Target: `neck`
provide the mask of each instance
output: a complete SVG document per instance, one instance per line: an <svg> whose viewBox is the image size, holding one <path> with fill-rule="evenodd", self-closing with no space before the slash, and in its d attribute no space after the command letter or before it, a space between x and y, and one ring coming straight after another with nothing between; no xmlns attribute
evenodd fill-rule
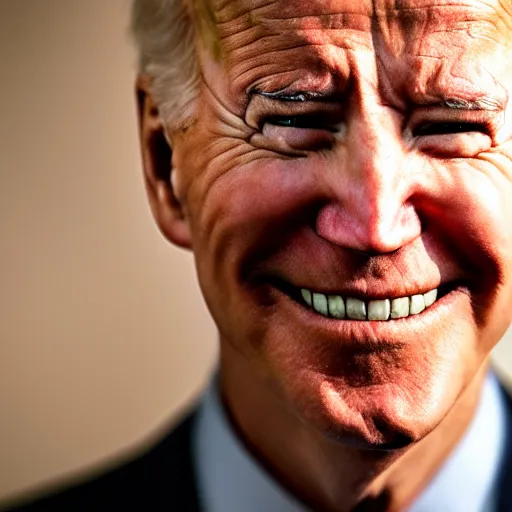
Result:
<svg viewBox="0 0 512 512"><path fill-rule="evenodd" d="M382 451L357 449L332 440L302 421L289 411L277 395L238 360L236 365L223 352L221 356L220 379L222 395L233 425L249 450L283 486L316 510L339 512L355 510L395 511L405 508L418 496L463 435L475 413L487 367L484 365L439 425L418 443L399 450Z"/></svg>

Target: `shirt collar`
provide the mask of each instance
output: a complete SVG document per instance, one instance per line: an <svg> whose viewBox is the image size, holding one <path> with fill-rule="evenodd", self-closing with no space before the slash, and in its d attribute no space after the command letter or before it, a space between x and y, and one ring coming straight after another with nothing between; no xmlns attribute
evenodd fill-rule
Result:
<svg viewBox="0 0 512 512"><path fill-rule="evenodd" d="M491 512L497 510L495 499L498 493L496 488L502 463L502 457L505 451L507 431L507 416L504 395L494 374L489 374L484 383L477 412L467 431L450 456L426 489L411 508L409 512L427 512L437 510L448 512Z"/></svg>
<svg viewBox="0 0 512 512"><path fill-rule="evenodd" d="M208 512L303 512L309 510L276 482L247 450L232 428L221 404L217 389L217 382L214 378L205 394L199 410L193 441L193 454L202 509ZM412 506L409 512L429 512L440 510L447 512L490 512L495 510L493 498L502 456L506 441L506 408L502 392L495 376L491 374L485 380L477 412L465 435L429 485Z"/></svg>

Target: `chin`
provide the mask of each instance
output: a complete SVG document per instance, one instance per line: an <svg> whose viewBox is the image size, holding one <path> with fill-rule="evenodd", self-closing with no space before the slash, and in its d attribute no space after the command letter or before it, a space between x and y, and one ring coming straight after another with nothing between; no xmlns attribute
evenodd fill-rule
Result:
<svg viewBox="0 0 512 512"><path fill-rule="evenodd" d="M301 374L300 379L294 379L297 383L292 386L287 397L295 412L305 423L327 437L339 443L360 449L375 450L397 450L417 443L434 430L448 413L465 387L465 383L460 373L446 379L434 373L421 381L421 386L407 375L395 375L391 382L353 388L343 380L312 373L306 371Z"/></svg>
<svg viewBox="0 0 512 512"><path fill-rule="evenodd" d="M452 311L458 310L459 315L446 315L440 307L428 322L428 317L415 319L394 327L384 324L376 327L363 322L343 323L343 327L333 328L333 322L318 323L307 330L299 326L294 329L288 321L270 332L263 346L264 367L270 368L271 384L290 410L306 424L330 438L347 445L370 450L393 450L417 443L435 429L449 412L487 359L477 349L479 336L472 315L468 314L469 302L466 296L460 296L457 301L446 306Z"/></svg>

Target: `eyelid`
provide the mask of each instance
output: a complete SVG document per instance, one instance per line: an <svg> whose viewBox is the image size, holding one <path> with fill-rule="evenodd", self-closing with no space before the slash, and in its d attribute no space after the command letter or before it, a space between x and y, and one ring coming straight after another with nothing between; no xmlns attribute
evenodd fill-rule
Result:
<svg viewBox="0 0 512 512"><path fill-rule="evenodd" d="M262 119L261 123L262 127L266 124L271 124L277 127L314 130L324 130L335 134L339 130L334 124L329 123L325 116L318 114L313 114L309 115L278 116L272 115ZM284 120L297 120L302 121L298 124L300 125L292 124L288 126L281 124L278 122Z"/></svg>
<svg viewBox="0 0 512 512"><path fill-rule="evenodd" d="M448 135L478 132L485 135L489 135L488 127L484 124L471 122L461 121L456 122L454 121L443 122L441 121L437 122L428 122L424 124L420 124L413 128L413 136L417 137L419 136L442 135Z"/></svg>
<svg viewBox="0 0 512 512"><path fill-rule="evenodd" d="M441 107L423 107L415 110L406 122L406 131L411 136L415 136L415 131L423 125L448 124L463 124L474 125L484 129L477 130L491 137L494 137L499 127L499 113L495 111L478 110L449 109Z"/></svg>
<svg viewBox="0 0 512 512"><path fill-rule="evenodd" d="M344 109L342 104L338 102L310 101L299 102L291 101L276 100L260 96L254 95L251 100L246 110L245 117L246 124L257 130L261 130L266 119L284 117L295 117L308 116L326 119L326 125L333 125L341 121Z"/></svg>

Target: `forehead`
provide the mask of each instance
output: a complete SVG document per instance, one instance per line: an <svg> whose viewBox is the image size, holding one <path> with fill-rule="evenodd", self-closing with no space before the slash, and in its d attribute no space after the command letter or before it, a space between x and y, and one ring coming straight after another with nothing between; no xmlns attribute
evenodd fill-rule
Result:
<svg viewBox="0 0 512 512"><path fill-rule="evenodd" d="M280 19L305 17L309 16L346 15L352 14L374 19L400 19L405 21L423 18L434 13L448 20L452 17L458 17L466 15L479 17L483 16L491 21L497 21L512 16L512 6L509 0L459 0L455 2L450 0L292 0L193 0L196 10L204 14L208 12L220 23L229 22L243 17L249 23L257 21L258 17L274 16Z"/></svg>
<svg viewBox="0 0 512 512"><path fill-rule="evenodd" d="M387 25L394 27L400 26L405 31L418 31L426 25L441 28L469 29L471 23L478 23L481 30L493 32L506 39L508 32L512 26L512 0L413 0L229 0L193 0L196 10L203 19L209 19L209 24L230 30L255 28L259 25L277 22L289 28L335 30L352 27L358 30L374 31L380 29L385 31Z"/></svg>
<svg viewBox="0 0 512 512"><path fill-rule="evenodd" d="M489 73L478 71L478 60L484 59L492 67L490 60L502 61L506 50L510 45L512 26L512 0L388 0L193 0L201 21L199 27L201 39L213 57L222 61L232 85L241 89L256 85L270 75L277 85L300 80L300 75L310 81L314 78L322 81L346 78L355 61L364 66L365 53L371 55L370 59L393 60L402 66L428 68L435 67L435 59L460 63L461 59L476 66L472 76ZM423 60L421 65L407 60Z"/></svg>

